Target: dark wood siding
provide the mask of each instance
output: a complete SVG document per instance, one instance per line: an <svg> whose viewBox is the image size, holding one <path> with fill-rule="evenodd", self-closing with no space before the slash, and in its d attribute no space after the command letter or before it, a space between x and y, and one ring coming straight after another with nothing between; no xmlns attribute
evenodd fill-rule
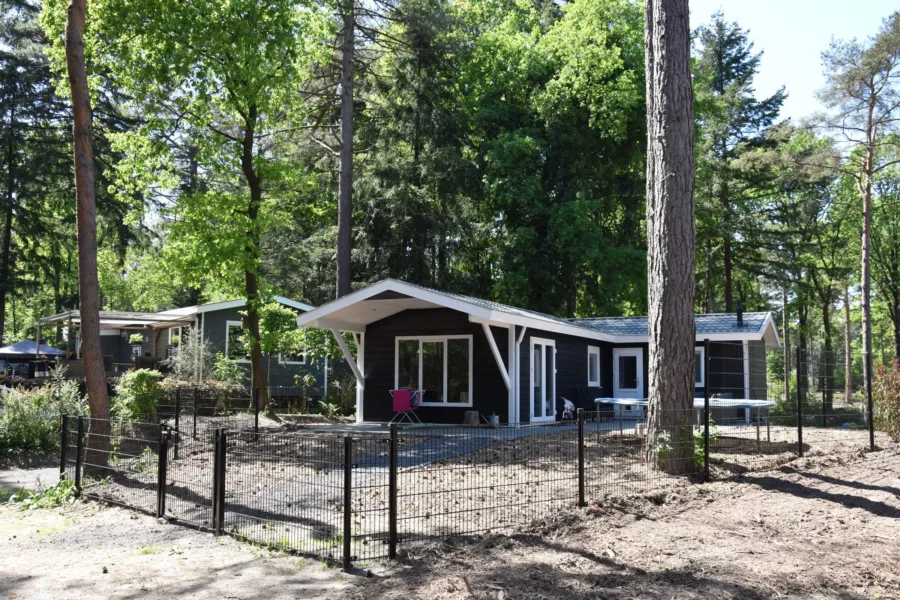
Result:
<svg viewBox="0 0 900 600"><path fill-rule="evenodd" d="M415 411L422 421L437 423L462 423L465 410L476 410L485 415L496 413L503 422L507 422L508 392L481 325L470 322L467 314L449 309L428 309L406 310L366 326L365 340L365 368L364 417L367 422L387 422L393 417L392 400L389 392L394 388L395 366L395 337L403 336L472 335L473 407L445 407L423 406ZM506 366L508 359L508 330L499 328L491 328L495 341Z"/></svg>
<svg viewBox="0 0 900 600"><path fill-rule="evenodd" d="M767 368L766 361L767 355L765 341L748 341L749 357L750 395L751 399L758 399L763 400L767 399Z"/></svg>

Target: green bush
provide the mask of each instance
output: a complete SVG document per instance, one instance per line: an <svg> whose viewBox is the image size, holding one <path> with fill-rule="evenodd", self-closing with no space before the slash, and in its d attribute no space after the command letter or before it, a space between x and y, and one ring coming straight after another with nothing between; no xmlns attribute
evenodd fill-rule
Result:
<svg viewBox="0 0 900 600"><path fill-rule="evenodd" d="M125 420L137 420L147 415L154 415L161 399L163 398L164 392L160 382L163 377L162 373L144 368L128 372L121 377L115 389L116 393L111 402L111 411L115 417Z"/></svg>
<svg viewBox="0 0 900 600"><path fill-rule="evenodd" d="M900 361L895 360L892 366L888 368L882 365L878 365L874 374L873 389L874 419L876 428L887 433L895 441L900 442Z"/></svg>
<svg viewBox="0 0 900 600"><path fill-rule="evenodd" d="M29 390L18 388L8 392L2 397L3 411L0 415L0 454L39 453L51 453L59 448L61 414L80 415L87 414L87 401L80 393L77 381L57 380L35 389Z"/></svg>

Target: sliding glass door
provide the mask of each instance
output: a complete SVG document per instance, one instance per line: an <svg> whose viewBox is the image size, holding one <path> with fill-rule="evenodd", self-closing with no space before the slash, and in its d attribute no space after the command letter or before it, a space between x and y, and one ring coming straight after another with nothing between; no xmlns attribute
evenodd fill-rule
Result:
<svg viewBox="0 0 900 600"><path fill-rule="evenodd" d="M555 344L553 340L538 338L531 338L531 421L548 421L555 420L556 413L555 406Z"/></svg>

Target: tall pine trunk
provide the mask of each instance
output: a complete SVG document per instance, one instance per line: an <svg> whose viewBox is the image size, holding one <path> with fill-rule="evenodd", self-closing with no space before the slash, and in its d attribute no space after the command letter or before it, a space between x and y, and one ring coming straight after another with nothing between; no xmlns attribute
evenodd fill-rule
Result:
<svg viewBox="0 0 900 600"><path fill-rule="evenodd" d="M669 473L683 473L693 471L692 414L694 386L693 368L695 339L694 306L695 216L694 187L695 183L693 102L690 66L690 37L688 0L645 0L645 32L648 140L647 157L647 194L649 379L648 384L649 406L646 455Z"/></svg>
<svg viewBox="0 0 900 600"><path fill-rule="evenodd" d="M845 404L849 404L852 400L853 390L853 381L852 376L853 372L852 349L851 316L849 285L845 284L844 289L844 351L845 385Z"/></svg>
<svg viewBox="0 0 900 600"><path fill-rule="evenodd" d="M869 102L867 117L867 139L863 169L863 180L859 186L863 202L863 218L861 260L862 317L864 369L865 380L864 385L867 400L871 394L872 365L871 290L871 239L872 217L872 183L874 168L874 151L877 133L874 121L874 113L876 105L876 98L873 93Z"/></svg>
<svg viewBox="0 0 900 600"><path fill-rule="evenodd" d="M789 404L791 396L791 389L790 380L792 360L791 352L790 327L787 287L782 287L782 317L783 339L784 384L784 403Z"/></svg>
<svg viewBox="0 0 900 600"><path fill-rule="evenodd" d="M824 341L823 356L823 392L822 396L823 404L823 414L826 418L832 414L833 410L834 380L834 374L835 358L833 348L833 341L831 327L831 304L829 300L822 303L822 312Z"/></svg>
<svg viewBox="0 0 900 600"><path fill-rule="evenodd" d="M345 0L342 10L343 25L341 55L341 96L340 100L341 140L339 185L336 296L341 297L351 292L352 193L353 171L353 144L354 140L353 123L354 82L355 22L355 0Z"/></svg>
<svg viewBox="0 0 900 600"><path fill-rule="evenodd" d="M88 447L94 451L88 463L94 465L105 465L109 431L109 400L100 344L100 325L99 320L100 302L97 257L95 185L92 146L92 112L85 64L83 38L86 13L86 0L71 0L68 9L65 37L65 53L74 119L74 167L75 173L79 292L81 325L82 355L92 422Z"/></svg>
<svg viewBox="0 0 900 600"><path fill-rule="evenodd" d="M15 142L15 98L10 102L9 117L9 127L7 149L7 188L5 214L5 221L3 230L2 251L0 258L0 344L5 339L5 322L7 295L12 286L10 284L11 275L10 271L11 243L13 216L13 207L16 195Z"/></svg>

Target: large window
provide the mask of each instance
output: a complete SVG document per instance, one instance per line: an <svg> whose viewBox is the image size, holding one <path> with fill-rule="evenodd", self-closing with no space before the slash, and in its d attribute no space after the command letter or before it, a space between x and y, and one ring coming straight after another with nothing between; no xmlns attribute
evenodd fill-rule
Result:
<svg viewBox="0 0 900 600"><path fill-rule="evenodd" d="M695 387L705 387L705 370L704 366L705 352L704 348L695 348L695 361L694 365L695 377Z"/></svg>
<svg viewBox="0 0 900 600"><path fill-rule="evenodd" d="M226 357L236 362L248 362L250 359L249 352L245 345L243 333L243 325L241 321L226 321Z"/></svg>
<svg viewBox="0 0 900 600"><path fill-rule="evenodd" d="M588 346L588 387L600 387L600 348L595 346Z"/></svg>
<svg viewBox="0 0 900 600"><path fill-rule="evenodd" d="M396 337L395 342L395 389L412 389L421 391L421 404L428 405L472 406L472 335L458 336Z"/></svg>

